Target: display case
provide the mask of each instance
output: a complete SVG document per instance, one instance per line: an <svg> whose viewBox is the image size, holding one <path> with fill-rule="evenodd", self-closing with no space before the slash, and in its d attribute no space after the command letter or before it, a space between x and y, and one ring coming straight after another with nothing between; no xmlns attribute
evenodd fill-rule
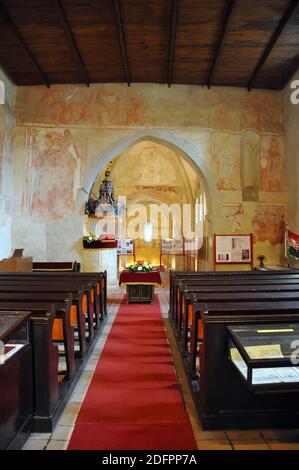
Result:
<svg viewBox="0 0 299 470"><path fill-rule="evenodd" d="M27 313L12 313L0 312L0 364L4 364L13 356L23 348L30 343L29 338L29 331L27 318L31 315Z"/></svg>
<svg viewBox="0 0 299 470"><path fill-rule="evenodd" d="M265 324L247 325L227 326L229 333L229 359L230 359L249 389L259 391L290 389L299 389L299 323L288 324L283 322L282 324Z"/></svg>
<svg viewBox="0 0 299 470"><path fill-rule="evenodd" d="M30 313L16 312L0 312L0 450L11 448L17 449L22 447L31 429L33 409L32 355L30 339Z"/></svg>

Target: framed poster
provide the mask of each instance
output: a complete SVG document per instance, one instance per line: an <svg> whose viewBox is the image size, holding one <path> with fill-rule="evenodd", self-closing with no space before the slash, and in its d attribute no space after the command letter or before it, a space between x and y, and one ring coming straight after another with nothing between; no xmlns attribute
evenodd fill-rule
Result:
<svg viewBox="0 0 299 470"><path fill-rule="evenodd" d="M214 234L214 269L217 264L250 264L253 270L253 249L252 234Z"/></svg>
<svg viewBox="0 0 299 470"><path fill-rule="evenodd" d="M118 255L134 255L134 240L132 239L118 239L117 254Z"/></svg>

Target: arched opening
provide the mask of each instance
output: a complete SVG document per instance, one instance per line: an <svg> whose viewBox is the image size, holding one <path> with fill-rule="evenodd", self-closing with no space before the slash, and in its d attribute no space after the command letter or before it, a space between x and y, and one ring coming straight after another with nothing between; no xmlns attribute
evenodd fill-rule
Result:
<svg viewBox="0 0 299 470"><path fill-rule="evenodd" d="M93 168L93 179L90 168L86 178L85 193L88 187L90 193L96 197L107 166L110 170L110 176L115 188L115 195L125 200L126 238L134 240L136 259L143 259L156 265L162 264L165 268L186 269L206 269L210 266L209 245L209 238L212 232L210 219L212 210L212 203L207 178L195 160L186 154L180 147L164 139L145 135L118 146L119 152L114 149L110 152L95 158ZM184 248L182 252L167 252L167 247L161 248L163 240L192 238L194 232L194 237L201 238L195 248L189 248L187 254ZM103 224L96 221L85 219L85 230L92 230L99 233L103 228ZM126 256L119 256L118 261L119 269L123 268L126 263L132 261L134 257ZM178 228L178 221L173 212L178 205L181 209L180 224ZM152 221L152 211L158 211L158 216ZM124 237L119 232L117 225L115 229L117 237ZM196 232L196 224L202 226L200 233ZM183 226L189 216L189 228ZM141 222L140 211L144 216ZM166 214L171 207L170 215ZM143 208L138 212L139 207Z"/></svg>

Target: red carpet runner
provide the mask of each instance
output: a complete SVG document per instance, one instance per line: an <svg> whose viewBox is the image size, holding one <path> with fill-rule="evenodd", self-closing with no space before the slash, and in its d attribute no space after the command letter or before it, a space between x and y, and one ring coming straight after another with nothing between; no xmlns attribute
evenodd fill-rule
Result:
<svg viewBox="0 0 299 470"><path fill-rule="evenodd" d="M154 304L126 305L123 299L78 416L68 449L99 450L193 450L197 448L188 416L185 410L176 377L162 321L159 302L156 296Z"/></svg>

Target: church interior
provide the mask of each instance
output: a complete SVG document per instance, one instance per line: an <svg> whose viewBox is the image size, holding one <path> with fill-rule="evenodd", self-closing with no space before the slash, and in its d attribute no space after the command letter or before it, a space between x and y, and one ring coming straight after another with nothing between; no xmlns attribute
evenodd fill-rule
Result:
<svg viewBox="0 0 299 470"><path fill-rule="evenodd" d="M297 0L31 0L0 0L0 450L157 450L162 451L299 450L299 4Z"/></svg>

